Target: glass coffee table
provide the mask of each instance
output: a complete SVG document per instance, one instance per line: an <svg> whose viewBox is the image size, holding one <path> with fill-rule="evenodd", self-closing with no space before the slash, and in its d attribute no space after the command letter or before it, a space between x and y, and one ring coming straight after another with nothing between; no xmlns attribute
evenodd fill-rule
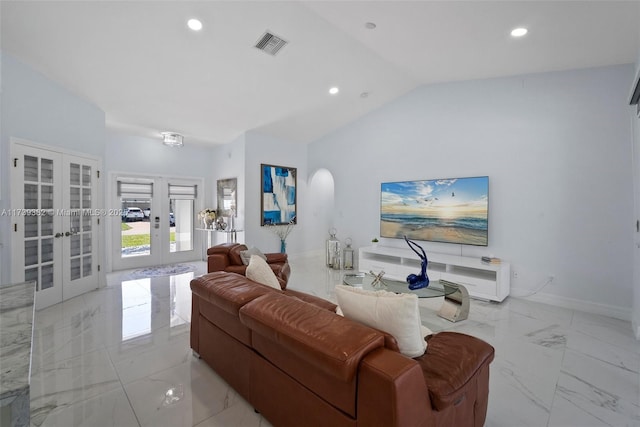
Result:
<svg viewBox="0 0 640 427"><path fill-rule="evenodd" d="M438 312L439 316L451 321L456 322L467 318L469 310L469 297L466 288L462 285L444 280L438 280L430 281L429 286L424 288L414 290L410 290L407 283L402 281L382 277L380 281L376 281L376 275L365 273L349 273L344 275L343 282L346 285L373 291L383 290L396 293L414 294L421 298L425 298L444 297L444 301L442 306Z"/></svg>

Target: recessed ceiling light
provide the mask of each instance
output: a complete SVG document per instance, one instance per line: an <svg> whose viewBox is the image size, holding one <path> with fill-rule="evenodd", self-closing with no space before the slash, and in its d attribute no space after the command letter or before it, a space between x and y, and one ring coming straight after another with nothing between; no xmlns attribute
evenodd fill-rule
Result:
<svg viewBox="0 0 640 427"><path fill-rule="evenodd" d="M374 23L372 22L369 22L365 23L365 28L371 30L375 29L378 26Z"/></svg>
<svg viewBox="0 0 640 427"><path fill-rule="evenodd" d="M189 19L187 22L188 27L192 30L195 31L200 31L202 28L203 27L202 22L197 19Z"/></svg>
<svg viewBox="0 0 640 427"><path fill-rule="evenodd" d="M334 95L338 93L339 93L339 88L337 87L333 87L329 89L329 93L332 95Z"/></svg>
<svg viewBox="0 0 640 427"><path fill-rule="evenodd" d="M528 32L529 31L525 28L521 27L517 28L516 28L511 31L511 36L516 37L521 37L527 34Z"/></svg>
<svg viewBox="0 0 640 427"><path fill-rule="evenodd" d="M360 95L361 98L367 98L369 96L369 92L365 92L367 91L363 92Z"/></svg>

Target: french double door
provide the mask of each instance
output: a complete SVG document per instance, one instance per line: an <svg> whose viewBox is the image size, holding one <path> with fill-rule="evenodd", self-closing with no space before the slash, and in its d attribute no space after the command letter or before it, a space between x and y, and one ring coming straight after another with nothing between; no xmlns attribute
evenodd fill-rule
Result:
<svg viewBox="0 0 640 427"><path fill-rule="evenodd" d="M111 173L109 182L112 194L109 205L113 211L118 211L120 215L111 219L111 256L113 270L120 270L154 266L179 262L199 260L199 235L195 234L195 225L196 209L200 204L198 191L203 185L202 179L174 178L121 173Z"/></svg>
<svg viewBox="0 0 640 427"><path fill-rule="evenodd" d="M36 281L36 309L40 309L71 298L98 287L98 229L101 213L97 207L99 170L97 159L63 153L16 141L12 144L11 207L8 213L12 218L12 282Z"/></svg>

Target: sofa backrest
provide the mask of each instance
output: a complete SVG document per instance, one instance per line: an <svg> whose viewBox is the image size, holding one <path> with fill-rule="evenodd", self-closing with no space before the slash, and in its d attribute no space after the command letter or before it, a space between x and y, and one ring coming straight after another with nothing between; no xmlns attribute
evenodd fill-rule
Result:
<svg viewBox="0 0 640 427"><path fill-rule="evenodd" d="M237 245L231 248L230 249L228 254L229 256L231 266L232 265L244 265L241 257L240 252L243 251L248 250L247 246L243 244L237 244Z"/></svg>
<svg viewBox="0 0 640 427"><path fill-rule="evenodd" d="M250 331L238 321L238 314L241 307L250 301L265 294L279 291L269 287L258 284L249 280L244 276L238 274L218 271L195 278L191 281L190 286L194 296L199 298L203 301L198 304L198 312L192 314L192 322L198 322L198 316L202 316L210 322L246 345L250 345Z"/></svg>
<svg viewBox="0 0 640 427"><path fill-rule="evenodd" d="M251 339L253 348L273 364L325 400L351 416L356 417L357 391L357 373L360 362L371 351L384 347L384 336L378 331L338 315L328 310L280 293L270 293L257 298L240 308L240 321L252 331Z"/></svg>

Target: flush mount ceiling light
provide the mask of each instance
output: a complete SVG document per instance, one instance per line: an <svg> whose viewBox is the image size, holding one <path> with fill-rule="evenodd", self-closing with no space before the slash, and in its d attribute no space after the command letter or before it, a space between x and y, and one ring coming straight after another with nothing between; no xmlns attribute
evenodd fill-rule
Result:
<svg viewBox="0 0 640 427"><path fill-rule="evenodd" d="M511 36L516 37L521 37L527 34L528 32L528 30L527 29L523 27L518 27L520 28L516 28L511 31Z"/></svg>
<svg viewBox="0 0 640 427"><path fill-rule="evenodd" d="M366 29L372 30L376 28L378 26L375 23L371 22L366 22L364 26L365 26Z"/></svg>
<svg viewBox="0 0 640 427"><path fill-rule="evenodd" d="M163 143L164 145L172 147L181 147L184 145L183 140L183 136L179 134L171 132L162 132L161 135L162 135Z"/></svg>
<svg viewBox="0 0 640 427"><path fill-rule="evenodd" d="M190 29L194 31L200 31L203 27L202 22L199 20L194 18L187 20L187 24Z"/></svg>
<svg viewBox="0 0 640 427"><path fill-rule="evenodd" d="M333 87L329 89L329 93L332 95L335 95L339 93L339 88L337 87Z"/></svg>

